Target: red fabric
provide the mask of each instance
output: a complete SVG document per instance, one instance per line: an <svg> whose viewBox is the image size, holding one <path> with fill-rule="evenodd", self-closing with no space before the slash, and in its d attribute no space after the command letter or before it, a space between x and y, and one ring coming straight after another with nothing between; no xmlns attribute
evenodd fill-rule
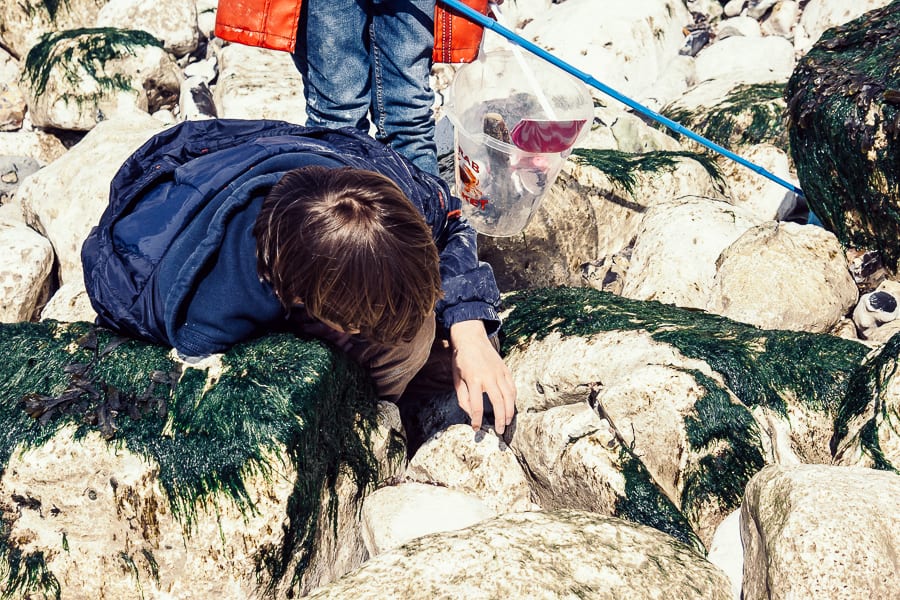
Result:
<svg viewBox="0 0 900 600"><path fill-rule="evenodd" d="M433 55L433 63L463 63L473 61L477 56L480 46L483 33L483 28L479 25L470 21L463 16L451 12L445 9L438 3L435 10L434 29L435 39ZM464 0L465 4L483 14L487 14L488 0Z"/></svg>
<svg viewBox="0 0 900 600"><path fill-rule="evenodd" d="M302 0L219 0L216 16L215 35L226 41L284 51L292 52L296 45L296 36ZM435 11L435 42L433 56L434 62L470 62L477 57L483 31L480 26L467 20L463 16L452 14L437 4ZM465 0L468 5L486 15L488 0Z"/></svg>
<svg viewBox="0 0 900 600"><path fill-rule="evenodd" d="M215 35L224 40L252 46L256 46L290 52L295 48L298 23L302 0L220 0L216 14Z"/></svg>

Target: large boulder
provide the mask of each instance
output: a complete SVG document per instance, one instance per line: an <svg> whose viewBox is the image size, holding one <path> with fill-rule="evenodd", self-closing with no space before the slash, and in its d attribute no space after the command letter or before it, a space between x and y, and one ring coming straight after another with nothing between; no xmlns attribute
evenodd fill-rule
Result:
<svg viewBox="0 0 900 600"><path fill-rule="evenodd" d="M123 113L142 111L151 113L163 106L177 105L182 76L180 69L170 54L164 50L160 41L144 31L109 28L93 28L61 31L46 35L28 52L22 82L32 121L36 126L82 131L90 130L99 122Z"/></svg>
<svg viewBox="0 0 900 600"><path fill-rule="evenodd" d="M858 295L857 287L848 267L845 254L834 235L817 226L769 221L744 231L718 258L708 309L733 319L771 329L790 329L822 333L830 331L855 305Z"/></svg>
<svg viewBox="0 0 900 600"><path fill-rule="evenodd" d="M896 598L897 592L896 579L900 563L900 474L855 467L840 467L820 465L797 465L790 467L767 467L749 482L742 508L742 536L745 548L745 557L742 596L743 600L784 600L796 598L844 598L857 600Z"/></svg>
<svg viewBox="0 0 900 600"><path fill-rule="evenodd" d="M753 215L741 208L725 202L701 198L690 198L685 200L655 205L647 210L635 238L628 273L625 278L622 295L629 298L644 300L655 300L687 308L706 309L717 268L717 260L722 252L749 229L760 222Z"/></svg>
<svg viewBox="0 0 900 600"><path fill-rule="evenodd" d="M375 557L358 570L336 582L313 592L309 598L318 600L360 597L424 600L435 598L587 598L609 600L626 597L636 600L671 597L687 600L730 600L730 584L724 573L677 541L650 528L587 512L563 511L517 513L501 516L457 532L432 534Z"/></svg>
<svg viewBox="0 0 900 600"><path fill-rule="evenodd" d="M5 432L0 443L0 520L0 570L4 575L3 592L15 597L132 597L138 589L144 596L181 598L294 597L354 569L368 557L359 529L360 502L373 485L398 475L406 461L396 406L377 403L372 385L359 367L334 348L287 334L263 338L191 366L180 362L166 348L120 338L86 323L59 323L0 325L0 416Z"/></svg>
<svg viewBox="0 0 900 600"><path fill-rule="evenodd" d="M587 288L519 291L505 298L511 308L505 322L507 360L519 390L518 415L510 444L532 481L536 500L542 507L588 509L656 527L688 543L708 543L717 524L739 505L747 480L764 465L786 456L808 461L832 461L829 445L848 381L867 352L865 345L829 336L787 331L762 330L713 315L651 302L637 302ZM771 427L769 416L788 424L783 428Z"/></svg>
<svg viewBox="0 0 900 600"><path fill-rule="evenodd" d="M829 230L833 231L844 245L879 251L886 265L896 271L900 254L900 169L896 159L900 147L900 3L895 1L846 24L826 31L798 65L786 88L789 109L791 150L800 182L812 210Z"/></svg>
<svg viewBox="0 0 900 600"><path fill-rule="evenodd" d="M832 446L835 450L835 462L840 465L861 466L887 470L900 471L900 416L900 377L897 372L900 359L900 334L895 334L887 343L871 355L854 375L849 384L847 397L838 416Z"/></svg>

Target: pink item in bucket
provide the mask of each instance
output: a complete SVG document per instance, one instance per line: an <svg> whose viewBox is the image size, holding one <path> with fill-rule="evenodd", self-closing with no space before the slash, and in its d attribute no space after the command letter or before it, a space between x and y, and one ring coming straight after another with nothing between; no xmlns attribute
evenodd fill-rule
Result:
<svg viewBox="0 0 900 600"><path fill-rule="evenodd" d="M527 152L542 153L553 153L565 151L575 143L584 125L587 120L561 120L557 121L529 119L522 119L515 126L510 133L512 143L518 148Z"/></svg>

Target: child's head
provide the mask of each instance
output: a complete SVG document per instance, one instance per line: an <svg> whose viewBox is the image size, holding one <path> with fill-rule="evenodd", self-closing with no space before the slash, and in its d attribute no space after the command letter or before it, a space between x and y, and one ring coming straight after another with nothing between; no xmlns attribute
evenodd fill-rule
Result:
<svg viewBox="0 0 900 600"><path fill-rule="evenodd" d="M302 302L311 316L337 325L346 331L358 331L370 340L387 343L411 340L433 310L442 293L437 250L430 230L423 217L394 182L379 173L359 169L310 166L290 171L274 186L265 199L253 231L257 241L257 264L260 275L270 283L282 304L288 308Z"/></svg>

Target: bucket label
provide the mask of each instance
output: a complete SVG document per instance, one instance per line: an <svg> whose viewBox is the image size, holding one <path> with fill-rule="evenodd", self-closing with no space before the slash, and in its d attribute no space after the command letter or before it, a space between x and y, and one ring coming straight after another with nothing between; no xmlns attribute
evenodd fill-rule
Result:
<svg viewBox="0 0 900 600"><path fill-rule="evenodd" d="M465 153L460 146L457 150L458 162L458 173L460 185L460 196L462 200L479 209L484 210L489 202L488 196L487 198L481 188L481 176L484 171L484 166L477 161L471 158Z"/></svg>

